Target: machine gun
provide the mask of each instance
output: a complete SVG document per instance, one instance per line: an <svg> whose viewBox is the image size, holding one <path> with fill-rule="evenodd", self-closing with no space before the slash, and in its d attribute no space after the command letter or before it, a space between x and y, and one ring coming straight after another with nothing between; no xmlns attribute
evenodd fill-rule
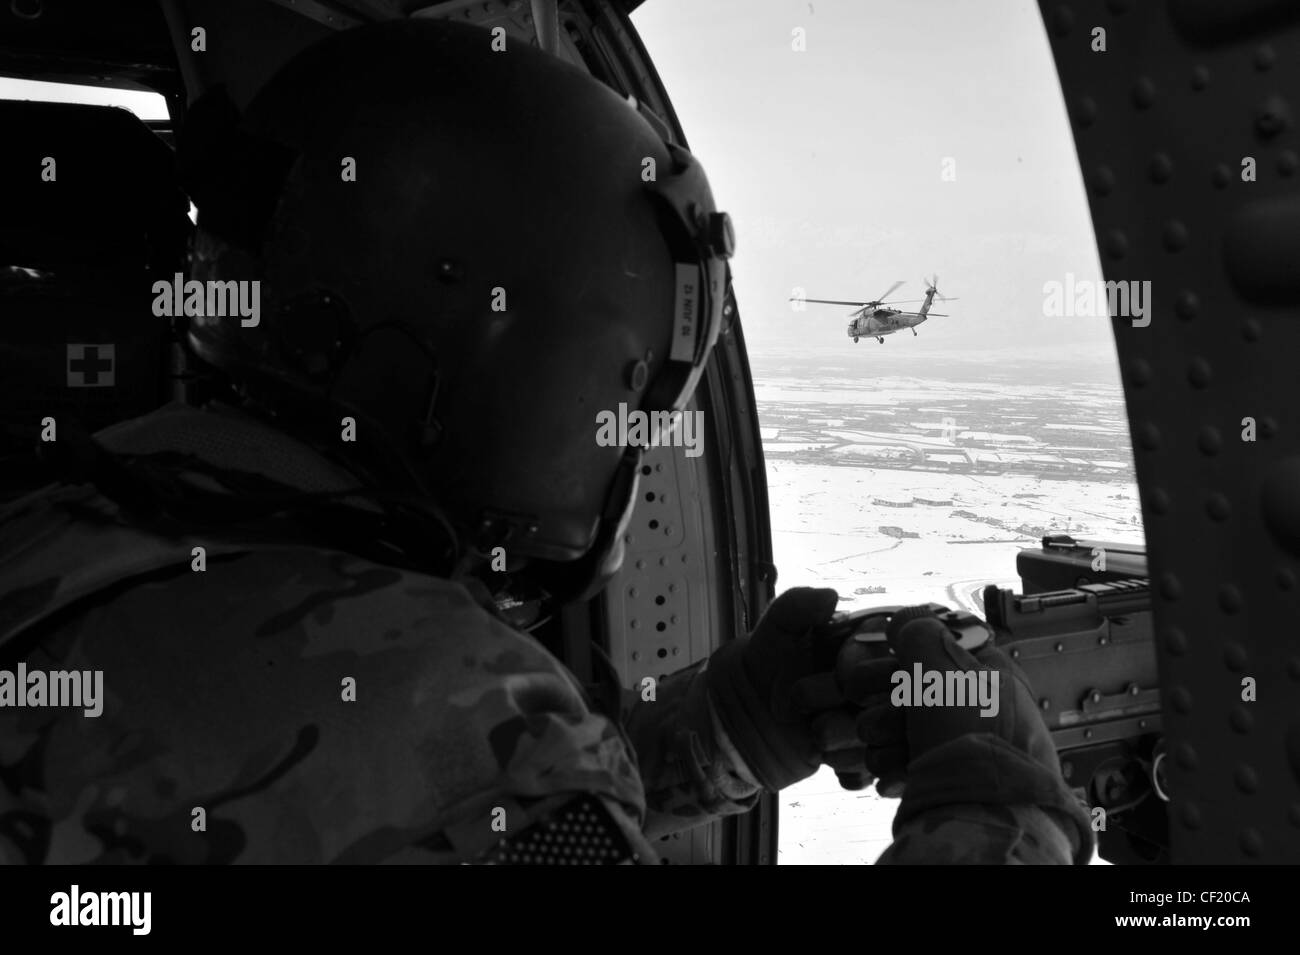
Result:
<svg viewBox="0 0 1300 955"><path fill-rule="evenodd" d="M1082 541L1059 535L1043 538L1041 550L1022 550L1017 559L1023 594L991 585L983 590L983 609L987 627L972 613L931 605L961 646L974 650L990 639L1023 669L1060 757L1064 779L1093 814L1101 858L1116 864L1159 864L1168 863L1168 791L1163 771L1164 749L1156 655L1145 553L1139 548L1110 542ZM828 646L840 646L850 636L860 652L889 653L884 634L889 618L900 607L879 607L839 616L822 634Z"/></svg>
<svg viewBox="0 0 1300 955"><path fill-rule="evenodd" d="M1168 862L1168 819L1160 695L1146 559L1140 547L1099 541L1079 541L1060 535L1043 538L1041 550L1023 550L1017 559L1023 594L989 585L983 592L983 612L997 643L1025 672L1057 749L1065 779L1088 806L1106 811L1095 815L1100 857L1117 864L1163 864Z"/></svg>

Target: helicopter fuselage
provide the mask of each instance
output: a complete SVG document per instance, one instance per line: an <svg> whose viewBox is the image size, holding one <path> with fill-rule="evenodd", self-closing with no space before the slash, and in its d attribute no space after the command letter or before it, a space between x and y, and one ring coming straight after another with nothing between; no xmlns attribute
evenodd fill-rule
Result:
<svg viewBox="0 0 1300 955"><path fill-rule="evenodd" d="M870 303L853 313L847 328L847 334L856 343L860 337L872 336L882 343L885 336L910 327L915 335L915 328L926 321L936 292L933 284L927 290L924 301L919 312L907 312L886 307L876 303Z"/></svg>
<svg viewBox="0 0 1300 955"><path fill-rule="evenodd" d="M847 333L850 338L867 337L881 337L892 334L903 329L918 326L926 321L928 316L922 313L911 313L887 308L862 309L848 322Z"/></svg>

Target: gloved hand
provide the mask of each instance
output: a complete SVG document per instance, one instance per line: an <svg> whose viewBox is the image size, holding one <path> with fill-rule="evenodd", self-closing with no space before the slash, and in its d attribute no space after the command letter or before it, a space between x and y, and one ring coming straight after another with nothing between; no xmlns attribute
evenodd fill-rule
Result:
<svg viewBox="0 0 1300 955"><path fill-rule="evenodd" d="M750 635L723 646L711 656L705 672L710 701L732 743L760 784L773 792L812 775L824 761L862 767L866 750L856 736L855 720L843 697L833 681L834 656L816 641L812 630L830 619L839 597L832 588L792 588L775 599Z"/></svg>
<svg viewBox="0 0 1300 955"><path fill-rule="evenodd" d="M886 632L894 657L850 660L837 675L848 700L863 708L858 720L858 735L867 746L865 764L879 778L878 791L885 796L901 795L908 765L930 751L966 734L994 734L1057 777L1061 773L1056 751L1022 670L990 642L972 653L960 647L946 626L926 607L908 607L893 616ZM998 673L998 706L996 715L982 716L980 706L894 706L890 699L894 691L893 674L900 670L912 675L916 663L925 671L981 670Z"/></svg>

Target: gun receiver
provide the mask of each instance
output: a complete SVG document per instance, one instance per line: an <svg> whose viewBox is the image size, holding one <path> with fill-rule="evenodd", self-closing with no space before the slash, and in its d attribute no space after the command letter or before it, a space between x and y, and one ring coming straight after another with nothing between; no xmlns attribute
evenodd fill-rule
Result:
<svg viewBox="0 0 1300 955"><path fill-rule="evenodd" d="M1161 730L1160 703L1147 580L1131 579L1023 596L990 585L984 592L985 619L994 630L996 642L1026 672L1058 751Z"/></svg>
<svg viewBox="0 0 1300 955"><path fill-rule="evenodd" d="M1060 756L1064 777L1088 806L1104 808L1105 829L1098 830L1100 854L1109 861L1144 864L1168 862L1168 828L1159 683L1145 555L1133 546L1045 537L1042 551L1023 550L1016 561L1025 594L991 586L984 589L984 614L997 643L1025 672Z"/></svg>

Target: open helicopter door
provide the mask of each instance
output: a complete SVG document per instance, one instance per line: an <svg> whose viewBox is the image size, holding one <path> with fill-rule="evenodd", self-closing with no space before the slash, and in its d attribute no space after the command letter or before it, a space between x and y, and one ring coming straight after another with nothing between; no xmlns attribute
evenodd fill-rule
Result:
<svg viewBox="0 0 1300 955"><path fill-rule="evenodd" d="M1152 587L1167 752L1172 860L1176 863L1275 863L1300 861L1300 411L1300 323L1295 318L1300 299L1300 186L1296 110L1300 105L1300 6L1271 0L1172 0L1156 3L1043 0L1040 4L1071 120L1105 277L1114 282L1148 282L1153 307L1143 319L1113 318L1140 488Z"/></svg>

